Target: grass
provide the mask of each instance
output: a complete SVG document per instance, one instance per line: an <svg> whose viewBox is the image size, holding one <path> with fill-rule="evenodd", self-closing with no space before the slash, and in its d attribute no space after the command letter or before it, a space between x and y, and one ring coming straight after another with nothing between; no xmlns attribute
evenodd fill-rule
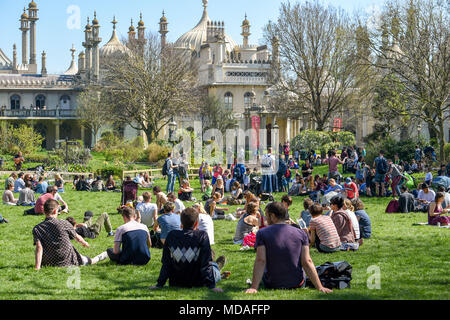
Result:
<svg viewBox="0 0 450 320"><path fill-rule="evenodd" d="M428 226L411 226L415 222L426 222L425 213L395 214L384 214L389 199L363 198L373 226L373 236L356 252L341 252L328 255L318 253L316 249L311 249L311 256L316 266L328 261L348 261L353 267L352 288L323 295L312 289L289 291L262 290L256 295L248 296L243 293L246 287L245 280L251 278L255 255L254 251L240 251L239 246L231 243L237 221L215 221L215 237L216 243L213 247L217 255L227 255L228 262L224 269L232 272L231 278L218 284L226 291L222 294L215 294L205 288L193 289L165 288L159 291L147 291L147 287L156 284L161 265L161 250L151 249L152 260L145 267L118 266L107 260L93 266L80 268L81 290L75 290L67 288L67 282L74 273L67 268L43 268L38 272L34 271L34 249L31 229L42 221L44 217L22 216L24 208L1 206L1 214L10 220L9 224L0 224L0 271L2 275L0 285L0 299L63 299L178 300L248 299L263 300L283 299L287 300L320 299L450 299L449 282L450 258L448 248L450 241L450 230ZM121 217L115 213L120 200L121 193L93 193L72 191L66 186L67 191L62 196L69 205L71 216L81 221L85 210L91 210L97 215L103 212L111 213L111 219L114 229L124 223ZM107 238L103 230L96 240L88 240L92 248L87 249L74 242L75 247L83 254L92 257L113 246L113 238ZM372 274L366 271L373 264L381 269L381 289L369 290L366 282ZM302 207L303 198L297 197L290 212L297 219ZM165 181L159 179L158 184L164 185ZM196 198L200 199L200 193L195 193ZM198 182L194 182L194 187L198 187ZM275 197L280 200L281 194Z"/></svg>

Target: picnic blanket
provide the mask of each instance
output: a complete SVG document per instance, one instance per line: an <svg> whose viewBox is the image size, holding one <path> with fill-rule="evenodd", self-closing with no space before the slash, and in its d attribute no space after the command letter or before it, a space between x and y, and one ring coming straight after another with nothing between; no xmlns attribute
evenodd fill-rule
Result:
<svg viewBox="0 0 450 320"><path fill-rule="evenodd" d="M414 223L413 226L423 226L427 225L429 226L433 226L437 227L437 225L431 225L426 222L422 223ZM440 228L450 228L450 225L444 226L441 225Z"/></svg>

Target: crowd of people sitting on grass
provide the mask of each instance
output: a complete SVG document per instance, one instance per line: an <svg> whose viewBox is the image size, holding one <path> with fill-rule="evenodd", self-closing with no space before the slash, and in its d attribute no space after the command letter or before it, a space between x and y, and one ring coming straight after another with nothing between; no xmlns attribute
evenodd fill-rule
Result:
<svg viewBox="0 0 450 320"><path fill-rule="evenodd" d="M178 193L174 193L174 164L170 153L164 165L163 172L167 179L166 193L157 185L139 196L136 189L127 189L126 185L150 186L140 174L135 180L128 176L120 189L108 181L100 190L121 190L123 195L121 204L117 209L125 222L114 231L107 213L103 213L96 220L92 211L86 211L83 222L79 223L72 217L58 219L59 215L70 210L59 194L64 188L63 180L49 187L42 178L36 181L47 191L34 201L34 189L29 177L11 175L6 182L6 189L3 199L4 204L18 204L13 195L19 178L21 196L34 208L25 211L24 215L45 215L45 220L33 228L35 251L35 269L39 270L42 266L89 266L107 259L121 265L146 265L151 261L151 250L163 249L162 264L158 280L151 290L162 289L167 282L174 287L206 287L217 292L223 292L217 286L218 282L231 276L231 272L222 270L227 261L224 255L216 258L211 246L215 244L214 229L217 220L237 221L234 236L229 240L242 250L256 250L252 279L246 293L256 293L261 285L268 289L289 289L305 287L307 278L317 290L326 293L332 291L322 285L310 255L310 247L315 247L318 252L325 254L341 251L357 251L372 234L372 223L360 196L374 194L381 196L388 194L386 181L389 176L393 195L400 195L401 206L414 210L418 207L428 212L429 224L449 224L450 195L442 185L436 194L430 188L432 178L427 177L415 196L408 191L405 168L385 159L383 150L375 160L372 181L368 181L365 175L343 179L337 168L351 157L337 157L336 151L331 151L326 159L320 161L329 165L328 175L320 176L314 175L315 159L309 159L287 178L285 171L291 169L281 158L277 170L271 148L261 160L261 174L258 168L250 169L236 162L225 170L218 163L211 168L207 162L203 162L199 174L202 196L201 202L192 197L194 191L187 177L181 179ZM104 228L108 237L114 237L114 245L92 258L80 254L70 241L74 239L84 246L90 248L85 239L96 239ZM293 212L292 207L295 197L305 195L302 212ZM91 174L87 179L80 177L73 185L76 190L81 181L91 186L102 179L94 180ZM286 194L278 202L273 199L272 193L284 190ZM279 175L280 166L283 174ZM0 216L1 221L7 220Z"/></svg>

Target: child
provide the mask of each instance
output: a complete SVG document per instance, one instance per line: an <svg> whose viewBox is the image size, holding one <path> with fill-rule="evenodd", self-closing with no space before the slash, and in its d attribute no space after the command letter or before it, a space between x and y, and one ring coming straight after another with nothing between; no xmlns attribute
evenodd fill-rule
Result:
<svg viewBox="0 0 450 320"><path fill-rule="evenodd" d="M203 201L207 201L210 197L211 199L212 194L213 186L212 188L211 181L209 180L205 180L204 184L205 186L205 192L202 198Z"/></svg>
<svg viewBox="0 0 450 320"><path fill-rule="evenodd" d="M299 223L300 228L302 229L306 229L309 227L312 217L309 210L314 204L314 203L311 198L306 198L303 203L304 209L301 213Z"/></svg>

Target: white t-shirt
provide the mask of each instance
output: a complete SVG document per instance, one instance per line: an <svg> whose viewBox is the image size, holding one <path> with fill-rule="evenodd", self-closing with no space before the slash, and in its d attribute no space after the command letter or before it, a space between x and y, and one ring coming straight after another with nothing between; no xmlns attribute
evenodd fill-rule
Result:
<svg viewBox="0 0 450 320"><path fill-rule="evenodd" d="M184 204L183 203L180 199L176 199L174 205L175 203L175 208L174 212L178 214L182 214L181 213L185 208Z"/></svg>
<svg viewBox="0 0 450 320"><path fill-rule="evenodd" d="M56 193L54 196L54 200L58 201L59 202L64 202L62 198L59 193Z"/></svg>
<svg viewBox="0 0 450 320"><path fill-rule="evenodd" d="M198 230L201 230L207 232L209 238L210 244L210 245L214 245L215 244L214 239L214 226L213 221L210 215L204 214L199 214L199 221Z"/></svg>
<svg viewBox="0 0 450 320"><path fill-rule="evenodd" d="M428 172L425 177L425 181L429 181L433 180L433 177L431 172Z"/></svg>
<svg viewBox="0 0 450 320"><path fill-rule="evenodd" d="M135 221L131 221L117 228L116 231L114 242L122 242L122 238L123 234L124 234L131 231L139 230L143 230L147 232L149 239L150 237L149 231L147 227L147 226L141 223L139 223Z"/></svg>
<svg viewBox="0 0 450 320"><path fill-rule="evenodd" d="M360 239L360 232L359 223L356 216L354 212L349 210L346 210L346 212L349 216L352 222L353 228L356 234L356 239Z"/></svg>
<svg viewBox="0 0 450 320"><path fill-rule="evenodd" d="M150 228L151 226L152 228L154 224L154 220L153 218L154 214L157 210L157 205L152 203L146 203L144 202L137 205L136 210L140 212L141 216L141 223L145 225Z"/></svg>
<svg viewBox="0 0 450 320"><path fill-rule="evenodd" d="M418 195L418 199L423 200L430 202L434 201L435 199L435 192L433 190L429 189L428 188L428 193L426 193L422 190L419 191Z"/></svg>

